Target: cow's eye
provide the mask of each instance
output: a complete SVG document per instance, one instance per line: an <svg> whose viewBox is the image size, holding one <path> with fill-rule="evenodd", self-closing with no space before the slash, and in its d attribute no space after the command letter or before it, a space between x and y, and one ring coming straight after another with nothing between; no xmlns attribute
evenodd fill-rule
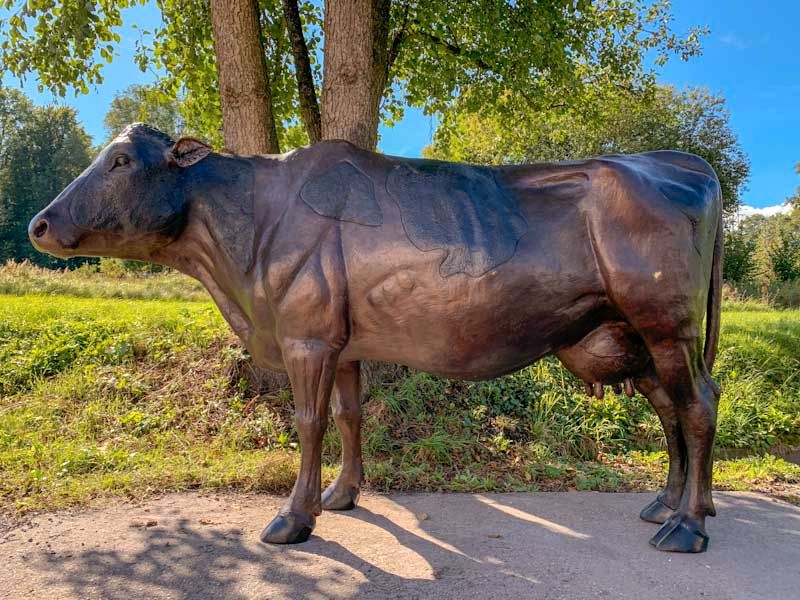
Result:
<svg viewBox="0 0 800 600"><path fill-rule="evenodd" d="M114 160L112 167L112 170L118 167L128 165L130 162L130 158L125 155L118 155Z"/></svg>

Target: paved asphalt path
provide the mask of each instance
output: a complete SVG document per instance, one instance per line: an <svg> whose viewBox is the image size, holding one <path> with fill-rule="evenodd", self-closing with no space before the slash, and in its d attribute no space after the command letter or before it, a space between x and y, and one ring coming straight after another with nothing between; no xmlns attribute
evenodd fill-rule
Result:
<svg viewBox="0 0 800 600"><path fill-rule="evenodd" d="M736 599L781 600L800 599L800 508L756 494L715 493L719 517L709 520L710 550L702 555L677 555L654 551L647 542L657 528L636 518L653 494L574 493L365 495L355 512L322 514L310 541L296 546L265 546L258 541L258 533L280 505L280 497L237 494L173 494L142 503L118 503L85 511L41 514L0 534L0 598L88 599L92 598L145 599L355 598L516 599Z"/></svg>

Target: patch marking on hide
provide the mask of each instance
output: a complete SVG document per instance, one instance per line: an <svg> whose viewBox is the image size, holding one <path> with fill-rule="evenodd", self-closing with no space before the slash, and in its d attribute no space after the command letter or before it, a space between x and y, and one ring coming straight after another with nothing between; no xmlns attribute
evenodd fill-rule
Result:
<svg viewBox="0 0 800 600"><path fill-rule="evenodd" d="M321 216L368 226L380 226L383 222L382 211L375 198L374 187L371 179L349 161L340 161L321 174L311 178L302 187L300 195L305 204Z"/></svg>
<svg viewBox="0 0 800 600"><path fill-rule="evenodd" d="M513 257L519 240L528 228L527 221L515 198L499 185L490 169L476 166L441 163L422 163L413 166L401 165L394 168L387 178L387 191L398 204L405 233L414 246L423 251L442 250L446 253L439 267L440 276L447 277L461 272L477 278Z"/></svg>

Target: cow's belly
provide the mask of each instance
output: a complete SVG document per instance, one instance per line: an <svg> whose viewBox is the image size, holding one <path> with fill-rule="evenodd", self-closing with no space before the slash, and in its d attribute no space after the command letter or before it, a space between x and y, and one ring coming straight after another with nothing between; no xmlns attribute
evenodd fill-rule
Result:
<svg viewBox="0 0 800 600"><path fill-rule="evenodd" d="M387 323L381 334L359 336L345 349L342 359L347 360L377 360L400 364L445 377L473 380L491 379L517 370L526 366L581 337L590 327L585 325L584 317L604 302L601 296L583 297L558 316L531 311L517 310L507 311L498 306L491 320L478 321L468 318L461 320L433 311L427 314L409 315L419 321L413 326L406 320Z"/></svg>
<svg viewBox="0 0 800 600"><path fill-rule="evenodd" d="M351 295L350 312L350 340L341 357L346 360L376 360L402 364L439 375L462 379L488 379L519 369L556 350L580 340L595 324L591 318L606 301L601 284L592 270L551 270L545 265L533 266L519 262L495 270L479 278L461 275L444 278L430 264L404 268L385 276L370 286Z"/></svg>

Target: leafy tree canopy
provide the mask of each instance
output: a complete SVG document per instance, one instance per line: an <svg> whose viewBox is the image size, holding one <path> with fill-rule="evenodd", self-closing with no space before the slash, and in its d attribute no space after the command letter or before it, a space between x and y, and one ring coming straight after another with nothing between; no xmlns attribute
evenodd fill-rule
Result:
<svg viewBox="0 0 800 600"><path fill-rule="evenodd" d="M133 122L145 122L168 134L175 139L180 136L184 129L183 119L180 114L180 102L175 99L166 99L151 86L139 85L132 85L116 95L112 101L103 121L109 141L115 137L124 127Z"/></svg>
<svg viewBox="0 0 800 600"><path fill-rule="evenodd" d="M748 223L750 217L744 221L741 230L743 234L750 237L755 243L755 250L753 256L756 266L756 277L759 282L766 283L777 281L794 281L800 279L800 221L796 220L797 215L787 214L780 214Z"/></svg>
<svg viewBox="0 0 800 600"><path fill-rule="evenodd" d="M497 104L511 117L536 112L557 102L591 107L594 89L611 86L629 90L646 89L654 83L654 70L644 65L651 56L657 68L671 55L687 58L698 53L703 29L691 29L684 37L673 32L668 0L427 0L384 0L388 8L388 29L381 67L386 73L382 104L383 116L389 123L401 117L403 102L424 108L428 113L449 111L457 104L462 113ZM36 72L41 86L63 96L70 89L86 94L90 86L102 81L102 65L113 60L124 9L147 0L0 0L10 16L0 20L0 34L6 39L0 47L0 56L9 72L20 77ZM164 22L156 32L144 32L138 58L139 66L163 74L158 88L169 97L185 97L181 110L187 127L220 143L219 95L208 2L157 0ZM303 143L306 139L298 120L299 108L291 49L279 0L259 0L265 51L276 121L283 148ZM299 4L316 87L321 85L322 10L316 2L301 0ZM463 89L472 92L461 98Z"/></svg>
<svg viewBox="0 0 800 600"><path fill-rule="evenodd" d="M665 149L672 149L695 153L709 161L715 169L721 182L726 213L735 212L750 171L749 161L730 126L724 99L701 88L679 91L667 86L658 86L646 92L633 92L612 87L594 91L590 94L595 111L586 111L579 107L565 106L543 111L514 112L514 120L510 121L505 99L484 107L481 111L462 110L459 104L445 113L431 145L423 153L429 157L480 163L511 163L564 160L613 153L629 153ZM471 90L462 97L469 98L475 93Z"/></svg>
<svg viewBox="0 0 800 600"><path fill-rule="evenodd" d="M798 187L794 195L787 199L787 201L793 208L793 215L795 215L800 222L800 187ZM800 162L798 162L795 167L795 172L800 176Z"/></svg>

